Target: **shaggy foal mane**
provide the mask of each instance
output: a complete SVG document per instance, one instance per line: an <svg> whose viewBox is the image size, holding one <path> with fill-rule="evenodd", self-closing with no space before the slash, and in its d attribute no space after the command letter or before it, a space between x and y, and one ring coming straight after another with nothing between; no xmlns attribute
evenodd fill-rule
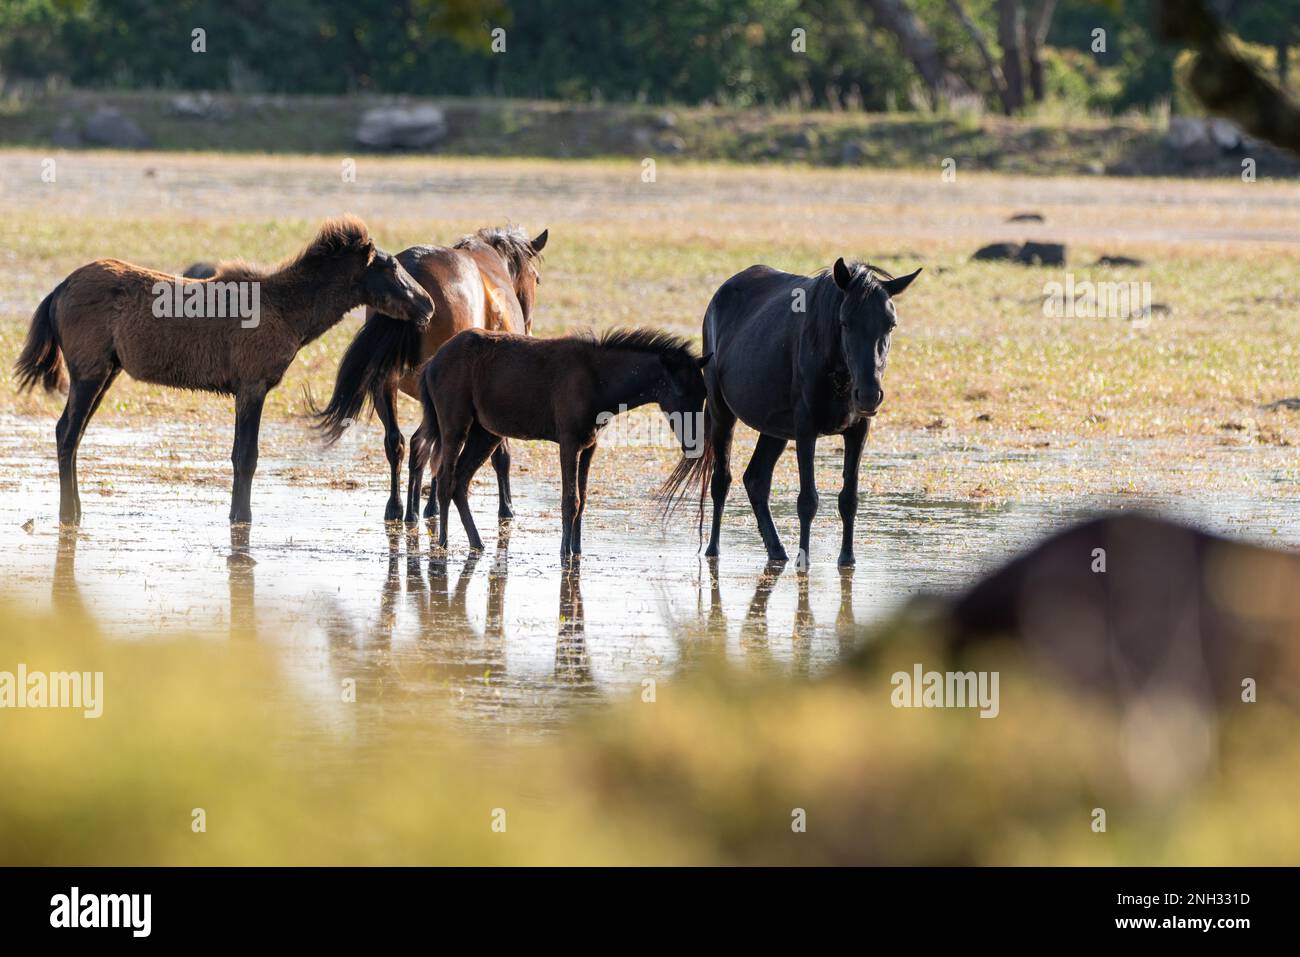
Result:
<svg viewBox="0 0 1300 957"><path fill-rule="evenodd" d="M363 256L366 265L373 257L375 248L365 223L355 216L346 215L325 221L312 241L299 253L271 267L258 266L243 259L224 260L217 264L214 280L230 281L266 279L276 275L292 272L310 264L317 264L322 260L337 259L352 255Z"/></svg>
<svg viewBox="0 0 1300 957"><path fill-rule="evenodd" d="M603 349L625 349L634 351L658 353L666 358L695 361L697 357L686 339L661 330L643 328L609 330L602 335L596 343Z"/></svg>

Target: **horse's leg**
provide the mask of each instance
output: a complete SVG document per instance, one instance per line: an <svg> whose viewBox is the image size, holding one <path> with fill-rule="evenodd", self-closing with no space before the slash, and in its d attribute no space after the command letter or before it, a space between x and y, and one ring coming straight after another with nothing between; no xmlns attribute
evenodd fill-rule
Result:
<svg viewBox="0 0 1300 957"><path fill-rule="evenodd" d="M115 365L102 385L82 423L81 432L77 437L76 444L73 449L73 474L74 478L73 487L75 497L77 518L79 522L82 512L79 491L79 485L76 478L79 456L79 445L90 420L98 410L105 396L115 381L121 371L121 365Z"/></svg>
<svg viewBox="0 0 1300 957"><path fill-rule="evenodd" d="M422 422L412 435L410 447L409 470L405 515L405 523L409 526L417 525L420 509L420 488L426 466L428 462L431 443L426 422Z"/></svg>
<svg viewBox="0 0 1300 957"><path fill-rule="evenodd" d="M232 455L234 475L230 520L232 524L251 523L251 485L258 459L258 437L263 406L267 390L262 382L241 387L236 396L235 440Z"/></svg>
<svg viewBox="0 0 1300 957"><path fill-rule="evenodd" d="M817 512L819 499L815 483L815 465L814 460L816 440L816 432L797 432L796 443L800 488L797 501L797 508L800 524L800 542L796 568L806 571L809 563L809 546L811 523Z"/></svg>
<svg viewBox="0 0 1300 957"><path fill-rule="evenodd" d="M577 475L578 495L576 511L571 538L571 550L573 555L580 555L582 551L581 541L583 516L587 502L587 485L590 466L597 445L593 444L582 450L579 454Z"/></svg>
<svg viewBox="0 0 1300 957"><path fill-rule="evenodd" d="M449 430L446 426L451 423L440 423L440 443L439 462L436 482L430 496L436 495L440 514L439 545L445 549L447 543L448 525L450 506L455 486L455 478L459 455L469 433L470 421Z"/></svg>
<svg viewBox="0 0 1300 957"><path fill-rule="evenodd" d="M561 559L570 557L572 553L572 533L578 500L577 476L580 451L572 441L560 441L560 452L562 483L562 530Z"/></svg>
<svg viewBox="0 0 1300 957"><path fill-rule="evenodd" d="M423 512L423 516L432 526L436 525L438 518L437 498L438 476L439 469L436 464L431 471L430 484L430 491L426 505ZM441 440L435 437L431 442L429 448L429 460L436 463L440 461Z"/></svg>
<svg viewBox="0 0 1300 957"><path fill-rule="evenodd" d="M864 418L844 433L843 485L838 500L839 511L842 522L842 547L838 562L839 567L849 567L855 564L853 552L853 534L858 501L859 465L864 443L868 434L869 420Z"/></svg>
<svg viewBox="0 0 1300 957"><path fill-rule="evenodd" d="M511 463L511 457L507 440L502 440L492 454L492 463L497 477L499 504L498 514L499 520L507 520L514 517L509 474Z"/></svg>
<svg viewBox="0 0 1300 957"><path fill-rule="evenodd" d="M713 468L710 491L713 509L710 540L704 554L713 558L719 554L721 525L726 500L732 479L730 464L731 451L736 419L735 414L722 402L709 401L710 433L709 440L712 444Z"/></svg>
<svg viewBox="0 0 1300 957"><path fill-rule="evenodd" d="M73 378L70 383L68 397L64 411L56 427L56 440L58 464L60 476L60 523L79 524L81 512L76 470L77 452L87 424L117 374L115 370L99 378Z"/></svg>
<svg viewBox="0 0 1300 957"><path fill-rule="evenodd" d="M480 424L476 423L471 429L460 454L453 485L453 498L470 542L471 549L480 550L484 547L474 522L468 501L468 489L473 477L502 439L485 430Z"/></svg>
<svg viewBox="0 0 1300 957"><path fill-rule="evenodd" d="M772 476L775 465L787 444L787 440L766 434L760 434L753 455L743 476L743 481L770 561L785 562L787 557L772 519L769 504Z"/></svg>
<svg viewBox="0 0 1300 957"><path fill-rule="evenodd" d="M403 518L402 505L399 495L399 471L406 445L396 417L397 378L391 378L374 389L371 398L376 412L384 427L384 446L390 469L390 497L386 506L384 517L385 521L396 521ZM408 508L406 520L411 523L414 519Z"/></svg>

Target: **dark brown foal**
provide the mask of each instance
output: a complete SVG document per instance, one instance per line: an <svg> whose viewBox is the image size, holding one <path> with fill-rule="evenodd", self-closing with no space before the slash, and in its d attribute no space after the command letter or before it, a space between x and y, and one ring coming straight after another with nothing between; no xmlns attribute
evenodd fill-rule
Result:
<svg viewBox="0 0 1300 957"><path fill-rule="evenodd" d="M410 492L416 495L429 454L436 449L437 479L435 486L440 514L439 544L446 547L449 506L454 500L472 549L483 547L467 503L469 481L503 438L545 440L559 443L562 486L562 557L581 554L581 528L588 476L600 429L618 412L654 402L672 419L685 453L690 455L689 437L702 435L693 420L702 414L705 387L701 369L707 360L696 357L682 338L651 330L616 331L598 338L575 336L543 340L469 329L450 340L423 369L419 390L425 416L412 442Z"/></svg>

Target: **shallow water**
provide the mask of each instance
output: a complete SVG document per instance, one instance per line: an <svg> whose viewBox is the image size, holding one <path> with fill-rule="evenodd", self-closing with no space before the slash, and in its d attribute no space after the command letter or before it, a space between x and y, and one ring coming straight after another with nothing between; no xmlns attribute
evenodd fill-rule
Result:
<svg viewBox="0 0 1300 957"><path fill-rule="evenodd" d="M54 609L87 614L111 637L139 640L171 632L265 642L282 663L290 694L320 704L317 717L325 726L359 734L381 733L393 721L438 711L472 729L545 730L587 704L642 693L646 681L668 682L720 658L738 667L816 677L864 639L870 627L917 593L957 589L1050 529L1108 503L1090 497L989 506L917 495L865 496L859 515L856 570L837 570L839 522L828 490L814 528L813 563L808 573L768 566L743 494L732 498L724 531L724 555L714 566L698 555L694 520L662 526L635 496L595 487L583 530L586 553L576 568L562 566L558 553L558 488L546 467L515 474L515 521L495 528L495 483L479 479L471 500L487 549L471 555L454 515L449 552L432 549L428 532L386 528L381 518L385 496L372 464L341 467L365 478L360 488L345 488L294 476L305 458L318 453L298 436L265 443L300 451L263 454L254 491L255 524L247 541L234 541L225 519L229 495L219 452L193 448L181 429L160 427L146 440L137 431L98 425L82 452L83 526L75 532L57 527L57 486L48 423L10 419L0 446L0 472L8 487L0 502L0 567L8 599L30 610ZM1192 486L1186 495L1155 504L1216 531L1288 547L1300 546L1300 515L1291 496L1198 496ZM214 469L201 485L151 478L157 464L195 462ZM773 512L790 551L797 528L793 496L777 494ZM339 708L341 687L355 679L359 708ZM976 471L998 454L965 450L963 465ZM1063 468L1071 451L1042 452L1044 469ZM892 458L884 452L871 467L889 469Z"/></svg>

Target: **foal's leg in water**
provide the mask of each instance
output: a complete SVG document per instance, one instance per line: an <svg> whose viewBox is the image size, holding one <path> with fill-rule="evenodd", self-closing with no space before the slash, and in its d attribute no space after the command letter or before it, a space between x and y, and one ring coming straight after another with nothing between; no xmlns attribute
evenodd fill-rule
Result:
<svg viewBox="0 0 1300 957"><path fill-rule="evenodd" d="M448 525L450 506L455 488L455 479L459 456L468 436L472 423L472 419L466 418L463 422L459 421L440 422L440 441L439 462L436 480L431 491L431 499L436 494L439 507L440 521L438 545L444 548L447 546Z"/></svg>
<svg viewBox="0 0 1300 957"><path fill-rule="evenodd" d="M578 504L578 462L580 451L576 443L563 440L560 444L560 453L562 484L562 532L561 553L562 559L572 555L572 532Z"/></svg>
<svg viewBox="0 0 1300 957"><path fill-rule="evenodd" d="M498 511L499 520L507 520L514 517L509 474L511 463L511 458L508 442L503 439L491 455L492 463L497 478L499 506Z"/></svg>
<svg viewBox="0 0 1300 957"><path fill-rule="evenodd" d="M422 516L429 522L431 529L435 528L438 520L438 500L437 493L439 468L436 463L440 462L441 446L441 439L435 439L431 444L429 451L429 459L436 464L431 470L429 495Z"/></svg>
<svg viewBox="0 0 1300 957"><path fill-rule="evenodd" d="M732 480L730 465L731 451L736 418L731 409L722 402L709 398L708 411L710 422L710 434L707 439L712 445L713 461L710 488L713 509L710 539L704 555L715 558L719 553L721 524L726 500Z"/></svg>
<svg viewBox="0 0 1300 957"><path fill-rule="evenodd" d="M68 396L64 411L56 427L57 454L60 477L60 523L77 524L81 517L81 510L76 469L78 448L87 425L119 371L115 370L97 379L73 378L70 382Z"/></svg>
<svg viewBox="0 0 1300 957"><path fill-rule="evenodd" d="M869 420L864 418L844 433L843 485L838 500L839 511L842 522L842 545L838 563L840 567L854 566L853 541L855 519L858 502L859 464L869 426Z"/></svg>
<svg viewBox="0 0 1300 957"><path fill-rule="evenodd" d="M772 519L769 504L772 474L777 461L787 445L787 440L766 434L761 434L756 444L755 450L742 479L758 524L759 531L767 551L769 561L784 562L787 557Z"/></svg>
<svg viewBox="0 0 1300 957"><path fill-rule="evenodd" d="M399 471L406 444L396 418L396 404L397 382L395 378L391 378L373 391L372 400L376 412L384 427L384 446L390 469L390 497L386 507L384 517L385 521L397 521L403 518L399 489ZM414 520L409 508L405 519L409 522Z"/></svg>
<svg viewBox="0 0 1300 957"><path fill-rule="evenodd" d="M262 411L267 389L263 383L243 385L236 394L235 438L232 456L234 475L230 523L251 523L251 485L258 458L258 438Z"/></svg>
<svg viewBox="0 0 1300 957"><path fill-rule="evenodd" d="M578 496L576 511L571 538L571 553L576 556L581 554L582 550L581 538L582 532L582 522L587 502L587 483L590 466L596 448L594 444L583 449L579 455L577 474Z"/></svg>
<svg viewBox="0 0 1300 957"><path fill-rule="evenodd" d="M468 489L473 477L501 440L475 422L461 451L455 474L453 497L473 550L481 550L484 546L475 525L468 502Z"/></svg>
<svg viewBox="0 0 1300 957"><path fill-rule="evenodd" d="M423 424L413 433L410 446L409 473L405 514L405 524L409 526L417 525L420 509L420 492L424 471L430 456L431 443ZM433 507L433 499L431 495L430 507Z"/></svg>
<svg viewBox="0 0 1300 957"><path fill-rule="evenodd" d="M819 499L815 483L815 448L817 436L815 432L797 434L796 447L800 485L797 506L800 525L800 538L797 568L801 571L807 570L809 563L809 548L811 523L817 512Z"/></svg>

